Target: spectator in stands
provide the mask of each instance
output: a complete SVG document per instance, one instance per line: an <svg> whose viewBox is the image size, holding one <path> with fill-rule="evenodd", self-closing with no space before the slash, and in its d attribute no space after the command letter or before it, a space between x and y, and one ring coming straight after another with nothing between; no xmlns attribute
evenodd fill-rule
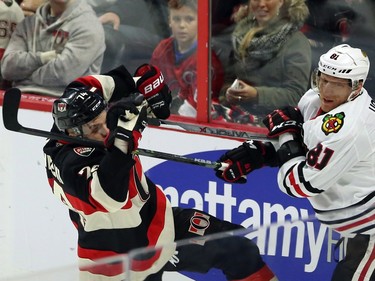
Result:
<svg viewBox="0 0 375 281"><path fill-rule="evenodd" d="M249 0L228 0L224 1L216 0L212 0L211 9L211 45L214 50L219 57L223 65L227 65L229 57L231 50L232 41L231 40L231 35L234 29L235 25L234 19L233 15L237 12L239 8L247 4Z"/></svg>
<svg viewBox="0 0 375 281"><path fill-rule="evenodd" d="M2 59L3 55L8 44L11 36L17 24L24 18L23 13L21 9L17 3L13 0L0 0L0 19L1 25L0 48L0 60ZM1 72L0 70L0 86L2 89L7 88L8 82L2 79Z"/></svg>
<svg viewBox="0 0 375 281"><path fill-rule="evenodd" d="M301 96L308 89L311 67L311 50L308 39L299 31L308 15L308 8L303 0L276 0L262 1L250 0L247 5L240 9L235 17L237 22L235 29L232 35L233 49L232 63L225 67L226 71L225 84L221 92L221 100L224 104L239 105L248 112L261 116L267 113L274 108L289 105L296 105ZM237 79L233 88L229 86Z"/></svg>
<svg viewBox="0 0 375 281"><path fill-rule="evenodd" d="M19 2L20 6L22 9L25 16L29 16L34 15L38 7L45 3L48 0L23 0Z"/></svg>
<svg viewBox="0 0 375 281"><path fill-rule="evenodd" d="M359 16L352 8L343 1L313 0L308 0L306 3L309 9L310 14L305 23L302 30L309 40L312 48L312 62L314 66L318 63L321 53L325 52L333 46L346 42L349 38L352 25L354 21L358 20Z"/></svg>
<svg viewBox="0 0 375 281"><path fill-rule="evenodd" d="M168 25L159 24L165 22L166 4L162 1L157 1L137 0L120 0L114 1L107 0L107 2L112 2L112 5L96 5L94 0L90 0L98 16L104 27L105 32L107 49L105 55L102 71L105 72L123 63L125 63L130 72L134 72L137 66L150 60L153 51L158 43L164 38L168 36Z"/></svg>
<svg viewBox="0 0 375 281"><path fill-rule="evenodd" d="M375 34L375 21L373 12L375 1L371 0L355 0L351 1L333 0L307 0L307 4L309 8L310 14L302 30L309 40L311 45L312 53L312 64L317 65L321 54L334 46L344 43L357 46L359 48L367 50L367 54L371 62L375 60L375 52L373 49ZM373 98L375 97L375 71L370 69L366 82L366 87Z"/></svg>
<svg viewBox="0 0 375 281"><path fill-rule="evenodd" d="M111 6L115 4L116 4L117 0L86 0L86 1L94 10L96 12L99 14L100 13L105 9L107 9Z"/></svg>
<svg viewBox="0 0 375 281"><path fill-rule="evenodd" d="M26 92L33 92L56 96L60 96L66 85L79 76L100 73L105 47L103 28L95 13L85 0L49 0L37 9L35 15L26 17L17 27L12 36L3 58L1 66L1 70L4 78L13 81L13 86L17 87Z"/></svg>
<svg viewBox="0 0 375 281"><path fill-rule="evenodd" d="M157 65L161 69L170 88L173 94L173 100L171 109L173 113L191 117L196 117L196 111L197 92L196 85L196 72L197 58L196 54L197 48L197 0L171 0L168 2L169 14L169 23L171 30L172 36L160 42L153 52L151 60L151 64ZM212 99L217 101L219 92L222 85L224 72L220 61L213 51L211 60L212 70Z"/></svg>

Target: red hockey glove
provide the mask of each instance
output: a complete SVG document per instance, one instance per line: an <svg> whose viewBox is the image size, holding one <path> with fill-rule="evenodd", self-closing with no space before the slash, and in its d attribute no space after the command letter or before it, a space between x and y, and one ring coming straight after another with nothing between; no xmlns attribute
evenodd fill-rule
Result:
<svg viewBox="0 0 375 281"><path fill-rule="evenodd" d="M211 104L211 116L213 120L217 120L236 123L245 124L253 123L257 121L257 117L244 110L237 106L233 105L228 106L228 107L213 101Z"/></svg>
<svg viewBox="0 0 375 281"><path fill-rule="evenodd" d="M302 131L303 117L298 108L293 107L288 105L287 107L280 109L275 110L266 116L263 120L264 125L269 129L268 137L273 138L277 137L285 133L294 133L298 137L302 135Z"/></svg>
<svg viewBox="0 0 375 281"><path fill-rule="evenodd" d="M278 165L277 161L276 152L272 144L268 142L264 143L259 141L250 140L245 142L239 147L229 151L224 154L218 161L228 164L224 166L219 168L215 168L216 176L228 182L241 183L246 183L246 177L243 177L256 169L258 169L266 165L273 167Z"/></svg>
<svg viewBox="0 0 375 281"><path fill-rule="evenodd" d="M125 153L130 153L138 148L139 139L141 138L143 130L147 125L147 107L137 108L138 102L134 103L134 99L129 98L125 98L120 100L111 106L110 107L107 114L107 126L110 132L105 141L106 147L110 148L114 145Z"/></svg>
<svg viewBox="0 0 375 281"><path fill-rule="evenodd" d="M136 70L134 76L136 77L140 77L136 84L138 91L143 94L147 101L147 102L155 116L160 119L167 119L170 115L170 105L172 98L170 90L168 86L164 83L164 79L163 75L160 70L156 67L148 64L143 64Z"/></svg>

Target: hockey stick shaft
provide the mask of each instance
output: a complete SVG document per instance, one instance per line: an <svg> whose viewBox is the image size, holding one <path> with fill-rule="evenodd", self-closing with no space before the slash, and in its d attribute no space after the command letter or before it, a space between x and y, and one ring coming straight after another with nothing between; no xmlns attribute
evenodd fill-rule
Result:
<svg viewBox="0 0 375 281"><path fill-rule="evenodd" d="M21 125L18 120L18 113L21 96L21 91L17 88L11 88L5 92L3 103L3 120L5 128L11 131L35 136L44 137L50 139L59 140L78 144L87 146L102 147L105 145L101 142L82 138L73 137L63 134L26 127ZM190 158L174 154L139 148L136 152L140 155L157 158L179 162L211 168L221 167L221 163L203 159L194 158Z"/></svg>
<svg viewBox="0 0 375 281"><path fill-rule="evenodd" d="M256 135L249 132L236 130L232 129L215 127L211 127L198 124L179 122L171 120L162 120L154 119L150 125L159 126L162 128L171 129L185 132L211 136L222 137L233 139L244 140L253 140L272 143L277 149L279 145L278 139L271 139L264 135ZM159 124L156 123L159 122Z"/></svg>
<svg viewBox="0 0 375 281"><path fill-rule="evenodd" d="M222 166L222 163L208 160L204 159L194 158L189 158L184 156L167 153L147 149L137 148L139 149L135 152L140 155L162 159L175 161L183 163L196 165L201 166L208 168L218 168Z"/></svg>

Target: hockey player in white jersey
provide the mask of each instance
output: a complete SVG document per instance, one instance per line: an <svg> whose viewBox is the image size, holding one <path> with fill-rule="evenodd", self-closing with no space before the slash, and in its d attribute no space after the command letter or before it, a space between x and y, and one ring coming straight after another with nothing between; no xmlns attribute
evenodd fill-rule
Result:
<svg viewBox="0 0 375 281"><path fill-rule="evenodd" d="M281 191L295 198L308 198L319 220L344 236L349 236L345 258L338 263L331 278L332 281L375 281L375 104L364 87L370 65L368 57L362 50L343 44L333 48L321 56L318 67L312 75L312 87L301 99L297 108L290 107L274 110L263 121L269 130L268 137L279 137L280 148L275 150L270 143L262 143L255 141L247 141L239 147L225 153L219 160L229 163L227 169L215 171L218 176L229 182L243 182L246 174L265 165L272 166L277 162L280 168L278 174L278 184Z"/></svg>

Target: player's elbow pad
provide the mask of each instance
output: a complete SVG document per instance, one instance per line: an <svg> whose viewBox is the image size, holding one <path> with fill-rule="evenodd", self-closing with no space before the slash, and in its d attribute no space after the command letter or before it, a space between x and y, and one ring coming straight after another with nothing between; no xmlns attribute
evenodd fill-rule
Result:
<svg viewBox="0 0 375 281"><path fill-rule="evenodd" d="M271 167L277 167L279 163L276 151L272 143L270 142L265 142L263 143L264 147L263 157L264 159L264 165Z"/></svg>
<svg viewBox="0 0 375 281"><path fill-rule="evenodd" d="M299 156L303 156L307 155L305 149L300 141L292 140L291 140L282 144L277 153L279 163L279 167L280 167L285 163L291 159Z"/></svg>

